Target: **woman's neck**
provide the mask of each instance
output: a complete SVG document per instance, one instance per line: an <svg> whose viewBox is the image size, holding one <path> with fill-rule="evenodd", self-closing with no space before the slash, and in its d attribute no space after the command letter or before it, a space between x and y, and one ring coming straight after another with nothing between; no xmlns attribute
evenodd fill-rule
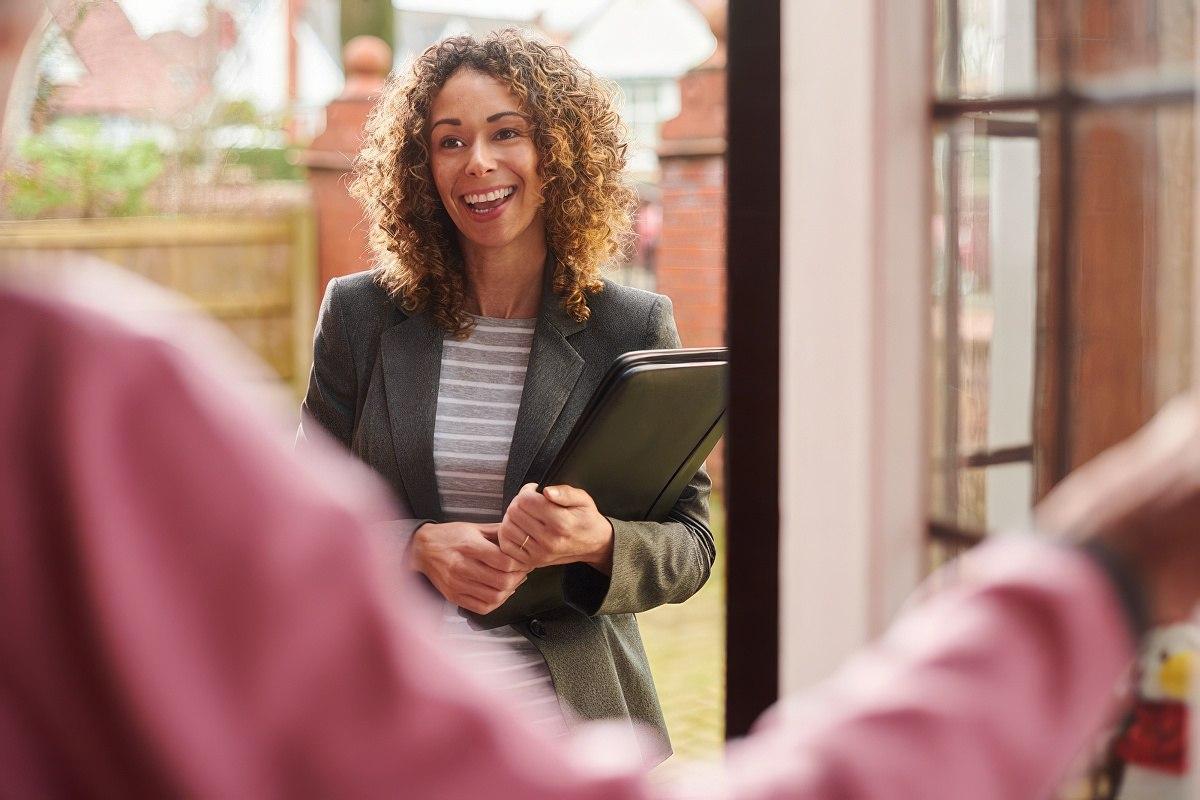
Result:
<svg viewBox="0 0 1200 800"><path fill-rule="evenodd" d="M511 247L495 250L473 247L468 242L463 249L467 281L467 311L481 316L512 319L536 317L538 313L542 294L542 281L547 252L544 240L539 239L535 246Z"/></svg>

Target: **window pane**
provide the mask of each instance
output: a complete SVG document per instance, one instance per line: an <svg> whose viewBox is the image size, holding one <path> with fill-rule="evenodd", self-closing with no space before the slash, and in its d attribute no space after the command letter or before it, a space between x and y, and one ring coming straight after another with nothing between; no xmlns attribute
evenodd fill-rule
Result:
<svg viewBox="0 0 1200 800"><path fill-rule="evenodd" d="M1057 82L1052 49L1039 60L1039 42L1047 36L1048 20L1053 22L1052 4L1030 0L937 0L937 32L935 42L936 83L938 94L943 97L981 97L1034 91L1038 86Z"/></svg>
<svg viewBox="0 0 1200 800"><path fill-rule="evenodd" d="M1024 118L966 120L939 135L935 144L934 272L932 333L934 402L932 508L934 518L965 528L982 529L1014 518L1028 508L1030 496L1020 479L1005 479L1014 472L997 465L1029 462L1032 428L1040 158L1036 124Z"/></svg>
<svg viewBox="0 0 1200 800"><path fill-rule="evenodd" d="M1060 30L1067 30L1070 57L1069 78L1076 83L1100 80L1121 84L1142 83L1158 78L1190 80L1195 47L1194 0L936 0L935 77L939 97L982 98L1052 89L1060 83Z"/></svg>
<svg viewBox="0 0 1200 800"><path fill-rule="evenodd" d="M1029 525L1030 499L1033 495L1033 465L1028 462L992 466L983 470L984 491L987 502L987 529L994 531L1017 530Z"/></svg>
<svg viewBox="0 0 1200 800"><path fill-rule="evenodd" d="M1136 430L1166 400L1190 386L1192 371L1194 125L1190 106L1093 111L1074 116L1071 128L1069 208L1058 201L1061 160L1060 127L1053 119L1032 126L1027 119L967 118L936 136L932 346L932 516L936 520L975 531L1009 525L1067 472ZM1068 270L1062 273L1062 219L1069 219ZM1000 466L1033 461L1033 474Z"/></svg>
<svg viewBox="0 0 1200 800"><path fill-rule="evenodd" d="M1083 79L1104 76L1124 81L1160 75L1190 78L1194 51L1194 0L1070 0L1072 24L1072 76Z"/></svg>

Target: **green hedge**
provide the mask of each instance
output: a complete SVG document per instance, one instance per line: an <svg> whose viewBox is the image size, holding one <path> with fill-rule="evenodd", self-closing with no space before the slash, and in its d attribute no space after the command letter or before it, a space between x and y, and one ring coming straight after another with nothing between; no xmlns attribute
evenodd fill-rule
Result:
<svg viewBox="0 0 1200 800"><path fill-rule="evenodd" d="M275 180L298 181L304 180L305 175L303 167L293 163L290 159L293 150L288 148L266 147L252 147L248 148L230 148L222 153L228 165L249 167L255 180Z"/></svg>

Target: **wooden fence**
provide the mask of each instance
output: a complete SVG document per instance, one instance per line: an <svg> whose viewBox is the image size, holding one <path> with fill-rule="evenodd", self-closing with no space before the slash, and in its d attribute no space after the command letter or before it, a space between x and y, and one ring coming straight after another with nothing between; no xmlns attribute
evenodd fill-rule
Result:
<svg viewBox="0 0 1200 800"><path fill-rule="evenodd" d="M311 208L303 207L265 216L195 216L140 218L0 221L0 257L17 251L81 251L124 268L186 296L225 325L300 395L306 386L311 358L311 343L315 310L316 271L314 233Z"/></svg>

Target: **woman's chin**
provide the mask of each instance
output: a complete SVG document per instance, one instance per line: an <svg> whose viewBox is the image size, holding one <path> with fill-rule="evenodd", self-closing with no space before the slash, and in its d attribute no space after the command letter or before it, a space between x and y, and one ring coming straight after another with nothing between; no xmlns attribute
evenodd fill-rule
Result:
<svg viewBox="0 0 1200 800"><path fill-rule="evenodd" d="M460 234L473 247L481 250L494 251L506 249L511 246L517 241L518 237L511 232L497 230L493 231L465 230L460 229Z"/></svg>
<svg viewBox="0 0 1200 800"><path fill-rule="evenodd" d="M458 226L459 234L464 242L475 248L491 251L503 250L513 247L528 247L535 248L544 243L544 234L537 231L537 226L531 224L521 227L512 224L507 220L498 220L492 223L482 224L470 224L469 219L466 223Z"/></svg>

